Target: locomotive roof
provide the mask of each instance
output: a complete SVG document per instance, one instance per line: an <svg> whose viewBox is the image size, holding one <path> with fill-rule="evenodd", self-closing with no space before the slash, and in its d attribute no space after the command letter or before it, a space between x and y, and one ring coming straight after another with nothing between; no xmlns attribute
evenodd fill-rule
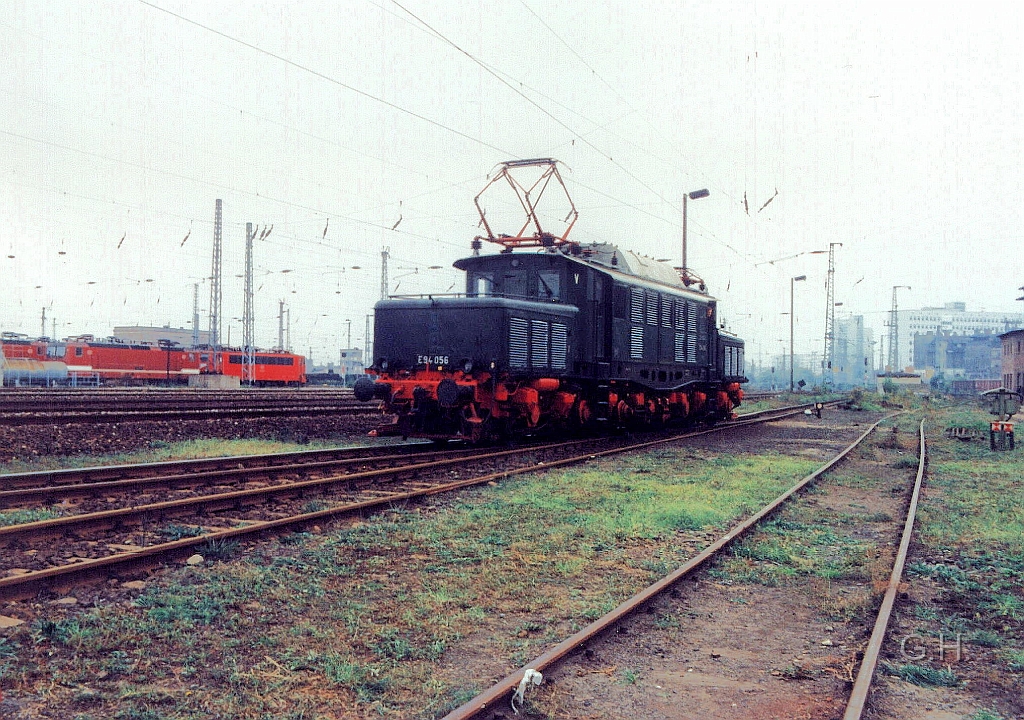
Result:
<svg viewBox="0 0 1024 720"><path fill-rule="evenodd" d="M380 301L375 305L375 309L418 309L434 307L443 303L446 308L461 307L477 310L485 307L519 309L550 314L552 313L570 317L578 312L578 308L570 305L546 303L522 299L489 296L484 298L443 297L438 298L428 297L393 297Z"/></svg>
<svg viewBox="0 0 1024 720"><path fill-rule="evenodd" d="M536 253L542 257L561 256L568 261L596 267L623 280L637 284L637 280L669 287L675 291L694 295L705 301L714 300L707 292L684 284L676 269L664 263L618 247L608 243L597 243L579 246L579 254L570 254L564 249L552 252ZM494 258L507 257L512 253L501 253L496 255L476 256L460 259L453 264L457 269L464 270L473 265L486 262ZM530 257L525 253L517 253L516 257Z"/></svg>

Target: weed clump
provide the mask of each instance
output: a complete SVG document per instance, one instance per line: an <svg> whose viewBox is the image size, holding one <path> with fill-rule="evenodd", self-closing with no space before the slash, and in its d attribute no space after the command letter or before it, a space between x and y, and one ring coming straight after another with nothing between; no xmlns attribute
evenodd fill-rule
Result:
<svg viewBox="0 0 1024 720"><path fill-rule="evenodd" d="M882 667L888 674L916 685L927 687L959 687L961 682L954 672L949 668L937 669L926 666L911 664L904 664L900 665L889 663L883 663Z"/></svg>

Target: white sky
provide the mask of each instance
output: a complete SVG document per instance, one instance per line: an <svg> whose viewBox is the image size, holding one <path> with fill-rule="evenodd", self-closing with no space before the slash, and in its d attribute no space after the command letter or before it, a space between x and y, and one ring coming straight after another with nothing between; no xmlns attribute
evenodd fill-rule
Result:
<svg viewBox="0 0 1024 720"><path fill-rule="evenodd" d="M822 350L827 256L803 254L836 243L836 311L859 313L881 335L894 284L903 286L901 308L965 301L969 308L1020 313L1022 196L1023 11L1014 3L593 2L543 3L533 0L358 2L10 2L0 9L0 329L37 334L43 305L59 334L107 334L118 324L190 325L193 283L201 282L202 327L206 328L215 198L224 199L224 333L241 342L245 222L274 228L256 247L256 343L268 347L276 341L278 300L291 306L293 348L321 362L336 358L351 319L352 344L363 346L364 319L380 293L380 248L391 247L391 291L415 293L462 288L451 262L467 253L478 228L473 200L497 162L515 158L557 157L580 214L572 238L607 242L679 264L682 193L707 186L712 195L690 204L688 264L705 278L731 328L747 338L749 359L788 347L789 277L808 275L796 288L798 354ZM565 208L552 202L548 222L558 232Z"/></svg>

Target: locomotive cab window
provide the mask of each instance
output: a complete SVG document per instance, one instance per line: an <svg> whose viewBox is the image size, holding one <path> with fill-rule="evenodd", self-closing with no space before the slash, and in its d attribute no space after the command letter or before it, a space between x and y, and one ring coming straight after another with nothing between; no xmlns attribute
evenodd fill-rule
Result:
<svg viewBox="0 0 1024 720"><path fill-rule="evenodd" d="M494 294L494 274L489 272L474 272L468 274L467 281L467 295L474 297L478 297L490 296Z"/></svg>
<svg viewBox="0 0 1024 720"><path fill-rule="evenodd" d="M521 271L514 271L505 274L502 279L503 284L499 291L504 295L508 297L528 297L528 290L527 277L525 273Z"/></svg>
<svg viewBox="0 0 1024 720"><path fill-rule="evenodd" d="M560 300L560 274L556 271L540 271L537 276L537 297L543 300Z"/></svg>

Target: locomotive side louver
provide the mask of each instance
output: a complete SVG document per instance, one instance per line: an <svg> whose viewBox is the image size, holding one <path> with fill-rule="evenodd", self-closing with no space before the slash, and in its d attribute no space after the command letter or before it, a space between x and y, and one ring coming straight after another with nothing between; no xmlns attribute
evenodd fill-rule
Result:
<svg viewBox="0 0 1024 720"><path fill-rule="evenodd" d="M643 346L644 328L641 326L632 326L630 332L630 359L643 359Z"/></svg>
<svg viewBox="0 0 1024 720"><path fill-rule="evenodd" d="M534 367L548 367L549 333L549 323L541 320L533 320L531 323L530 333L531 347L531 365Z"/></svg>
<svg viewBox="0 0 1024 720"><path fill-rule="evenodd" d="M685 334L676 330L674 338L674 360L678 363L686 363L686 349Z"/></svg>
<svg viewBox="0 0 1024 720"><path fill-rule="evenodd" d="M629 289L631 294L630 316L631 322L635 324L642 324L644 321L644 290L634 287Z"/></svg>
<svg viewBox="0 0 1024 720"><path fill-rule="evenodd" d="M686 331L686 301L679 299L674 299L675 309L675 329L679 331Z"/></svg>
<svg viewBox="0 0 1024 720"><path fill-rule="evenodd" d="M528 367L528 321L524 319L512 317L510 318L509 333L509 363L511 368L524 368Z"/></svg>
<svg viewBox="0 0 1024 720"><path fill-rule="evenodd" d="M565 370L567 366L567 325L562 323L551 323L551 367L554 369Z"/></svg>

